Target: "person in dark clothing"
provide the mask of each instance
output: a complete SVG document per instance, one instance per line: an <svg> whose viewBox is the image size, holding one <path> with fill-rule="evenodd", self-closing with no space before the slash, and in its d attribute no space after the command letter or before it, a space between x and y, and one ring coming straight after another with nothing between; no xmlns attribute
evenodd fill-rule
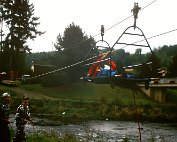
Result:
<svg viewBox="0 0 177 142"><path fill-rule="evenodd" d="M9 106L11 99L10 94L8 93L3 93L2 98L3 96L3 100L1 105L0 106L0 142L9 142L11 141L11 137L9 128L8 124L10 124L9 119L10 110Z"/></svg>
<svg viewBox="0 0 177 142"><path fill-rule="evenodd" d="M22 102L20 106L18 106L15 117L16 127L16 133L13 141L16 142L24 142L26 139L24 128L25 128L25 124L28 122L32 122L32 120L30 116L29 108L28 104L29 102L29 98L27 96L23 96L22 98Z"/></svg>

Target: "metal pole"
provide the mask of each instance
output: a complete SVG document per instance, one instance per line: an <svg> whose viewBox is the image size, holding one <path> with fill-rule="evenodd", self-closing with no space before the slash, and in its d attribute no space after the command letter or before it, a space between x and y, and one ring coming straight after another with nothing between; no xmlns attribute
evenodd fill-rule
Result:
<svg viewBox="0 0 177 142"><path fill-rule="evenodd" d="M2 36L4 35L2 35L3 21L3 16L2 12L3 14L3 9L2 4L0 8L1 10L1 20L0 18L1 22L1 41L0 54L0 73L2 70Z"/></svg>
<svg viewBox="0 0 177 142"><path fill-rule="evenodd" d="M141 129L139 119L139 118L138 114L139 116L138 112L135 98L135 92L137 95L137 91L136 90L132 90L134 103L135 111L136 118L138 123L138 127L139 137L139 142L142 142L141 133Z"/></svg>

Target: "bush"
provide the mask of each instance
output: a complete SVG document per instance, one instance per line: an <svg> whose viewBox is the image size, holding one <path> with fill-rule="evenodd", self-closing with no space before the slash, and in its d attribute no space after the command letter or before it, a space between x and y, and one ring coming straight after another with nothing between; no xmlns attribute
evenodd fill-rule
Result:
<svg viewBox="0 0 177 142"><path fill-rule="evenodd" d="M166 94L167 92L166 97L167 95L167 100L168 102L176 104L177 100L177 90L175 89L167 89Z"/></svg>
<svg viewBox="0 0 177 142"><path fill-rule="evenodd" d="M59 72L61 73L51 74L49 75L44 78L42 82L42 86L47 87L52 87L62 85L69 83L69 75L65 72Z"/></svg>
<svg viewBox="0 0 177 142"><path fill-rule="evenodd" d="M26 142L78 142L78 139L77 141L76 136L67 132L66 131L63 137L64 138L59 138L59 137L56 133L52 131L53 132L48 132L36 133L28 135L27 138Z"/></svg>

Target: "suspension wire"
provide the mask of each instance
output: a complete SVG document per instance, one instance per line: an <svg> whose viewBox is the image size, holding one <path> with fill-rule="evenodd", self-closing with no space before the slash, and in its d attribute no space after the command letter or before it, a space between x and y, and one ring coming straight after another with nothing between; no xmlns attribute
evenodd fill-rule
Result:
<svg viewBox="0 0 177 142"><path fill-rule="evenodd" d="M76 63L66 66L62 68L59 68L55 70L44 73L43 74L32 77L30 78L32 79L36 78L47 75L53 73L67 69L75 66L81 64L85 62L93 59L99 56L99 55L95 56L94 56L90 58L86 59Z"/></svg>
<svg viewBox="0 0 177 142"><path fill-rule="evenodd" d="M133 14L131 15L126 18L115 24L109 28L105 29L105 33L106 32L120 24L127 20L133 16ZM155 0L153 1L144 7L143 8L142 7L140 11L144 10L145 9L157 1L158 0ZM95 37L101 34L99 33L97 34L96 34L92 37Z"/></svg>
<svg viewBox="0 0 177 142"><path fill-rule="evenodd" d="M157 35L147 38L148 39L154 38L160 36L167 34L172 32L177 31L177 27L176 29L171 30Z"/></svg>
<svg viewBox="0 0 177 142"><path fill-rule="evenodd" d="M82 60L81 61L74 64L72 64L68 66L54 70L40 75L32 77L33 78L35 78L43 76L48 74L55 73L55 72L63 70L83 63L86 61L92 60L93 59L97 57L99 57L99 55L95 56L94 56L90 58ZM113 28L118 25L127 20L131 17L133 16L133 14L131 15L130 16L115 24L109 28L104 31L107 31ZM142 11L143 10L158 0L154 0L154 1L150 3L140 10ZM91 38L84 40L83 40L75 44L75 45L73 46L78 47L76 46L84 42L85 41L89 40ZM99 35L100 35L100 33L93 36L94 37L95 37ZM152 36L154 37L149 37L152 38L157 36ZM111 52L113 52L117 51L115 50L113 51ZM74 48L72 47L67 47L70 48ZM162 35L164 34L161 34L158 36ZM90 51L92 49L91 47ZM126 47L121 47L124 48ZM138 42L140 42L139 40Z"/></svg>
<svg viewBox="0 0 177 142"><path fill-rule="evenodd" d="M177 31L177 27L176 29L171 30L163 33L152 36L147 38L147 39L151 39L154 38L168 34L172 32L173 32ZM127 45L125 46L124 46L118 49L116 49L112 52L118 51L117 50L125 48L131 45ZM136 41L131 44L134 44L141 42L146 40L145 39L141 39L143 40Z"/></svg>
<svg viewBox="0 0 177 142"><path fill-rule="evenodd" d="M104 30L106 32L117 26L127 20L133 16L133 14L131 15L117 23L112 26L111 27ZM77 48L78 45L90 39L90 38L83 40L79 42L78 42L71 47L71 46L66 49L73 48L73 46ZM144 7L143 8L142 7L140 11L144 10L145 9L157 1L158 0L155 0L153 1ZM97 33L99 34L95 34L93 37L92 35L92 38L96 37L102 33ZM49 58L48 56L46 59ZM53 55L52 54L52 56L53 56ZM44 60L45 60L45 59L44 58Z"/></svg>
<svg viewBox="0 0 177 142"><path fill-rule="evenodd" d="M158 0L155 0L153 1L144 7L140 9L140 11L144 10L146 8L156 2Z"/></svg>
<svg viewBox="0 0 177 142"><path fill-rule="evenodd" d="M58 71L59 71L72 67L83 63L87 61L91 60L100 56L100 54L95 56L79 61L81 62L78 62L65 67L54 70L40 75L32 77L33 78L35 78L43 76L49 74L54 73ZM173 30L168 31L160 34L149 37L147 39L150 39L158 37L163 35L168 34L172 32L177 31L177 29L173 29ZM130 45L126 45L126 46L120 48L112 51L112 52L116 52L117 50L122 49L129 46ZM134 42L134 44L140 42L144 41L146 39L144 39L142 40L141 40Z"/></svg>

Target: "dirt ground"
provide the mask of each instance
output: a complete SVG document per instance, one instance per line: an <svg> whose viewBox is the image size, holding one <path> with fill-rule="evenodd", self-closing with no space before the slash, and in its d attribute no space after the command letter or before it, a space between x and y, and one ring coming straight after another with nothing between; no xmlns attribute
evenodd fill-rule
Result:
<svg viewBox="0 0 177 142"><path fill-rule="evenodd" d="M26 95L31 98L34 99L47 99L56 100L56 98L44 95L44 94L33 92L29 91L16 87L9 87L9 91L10 90L16 93L17 95L21 96ZM0 90L2 90L2 86L0 84Z"/></svg>

